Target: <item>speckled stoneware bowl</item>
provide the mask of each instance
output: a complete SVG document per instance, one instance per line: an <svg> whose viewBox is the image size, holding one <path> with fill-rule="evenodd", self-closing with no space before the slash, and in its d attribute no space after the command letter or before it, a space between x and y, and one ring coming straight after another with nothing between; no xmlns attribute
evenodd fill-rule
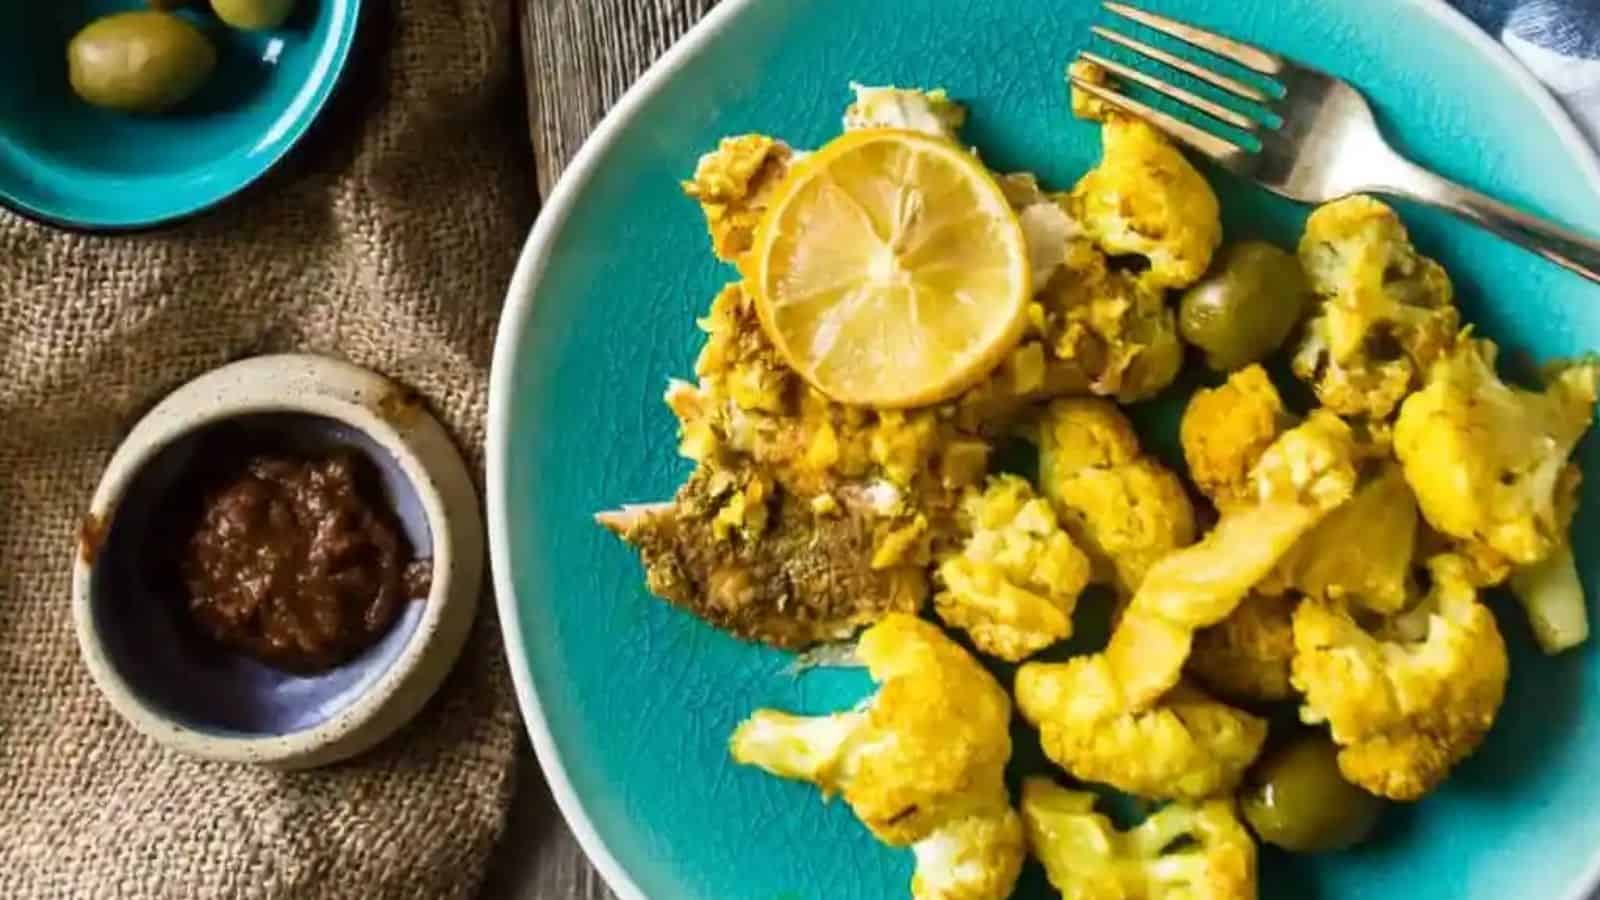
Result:
<svg viewBox="0 0 1600 900"><path fill-rule="evenodd" d="M93 678L116 710L139 730L176 751L215 760L300 769L332 763L369 749L411 720L434 693L461 652L478 604L484 541L477 500L464 463L444 430L409 391L374 373L331 359L303 354L253 358L217 369L171 394L136 425L107 467L81 531L73 584L73 612L82 656ZM414 553L433 562L431 593L406 604L392 627L377 643L346 664L316 675L293 675L216 646L188 628L182 603L152 583L145 560L164 541L181 539L166 532L156 511L194 468L202 442L221 428L265 449L307 452L350 449L371 461Z"/></svg>

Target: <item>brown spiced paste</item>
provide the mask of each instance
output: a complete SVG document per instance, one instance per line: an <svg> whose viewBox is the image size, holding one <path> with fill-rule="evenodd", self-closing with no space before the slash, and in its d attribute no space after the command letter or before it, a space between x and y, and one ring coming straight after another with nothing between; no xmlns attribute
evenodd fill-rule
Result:
<svg viewBox="0 0 1600 900"><path fill-rule="evenodd" d="M247 456L204 487L192 512L193 527L177 558L177 573L188 593L187 606L200 629L222 644L285 670L308 673L338 666L372 645L393 625L405 601L426 596L431 578L430 562L415 560L391 509L373 498L371 464L353 453L340 453L321 458L268 455Z"/></svg>

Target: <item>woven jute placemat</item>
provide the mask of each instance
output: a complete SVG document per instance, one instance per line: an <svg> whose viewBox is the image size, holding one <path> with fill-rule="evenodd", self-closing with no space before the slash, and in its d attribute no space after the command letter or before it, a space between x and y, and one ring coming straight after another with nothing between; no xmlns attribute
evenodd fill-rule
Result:
<svg viewBox="0 0 1600 900"><path fill-rule="evenodd" d="M120 438L144 411L178 385L233 358L289 350L329 353L377 369L420 391L481 473L487 374L500 301L536 203L517 73L511 5L498 0L369 2L351 74L304 146L247 196L183 226L151 234L108 237L60 233L0 212L0 898L443 898L472 896L503 825L513 786L518 719L491 609L487 603L458 669L415 723L370 754L331 769L295 774L194 761L168 752L127 727L97 693L79 659L70 617L69 578L77 526L102 468Z"/></svg>

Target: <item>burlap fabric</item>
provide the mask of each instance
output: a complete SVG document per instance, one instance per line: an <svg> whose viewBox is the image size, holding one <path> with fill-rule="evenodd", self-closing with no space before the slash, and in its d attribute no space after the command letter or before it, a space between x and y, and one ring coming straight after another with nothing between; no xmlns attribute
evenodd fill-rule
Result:
<svg viewBox="0 0 1600 900"><path fill-rule="evenodd" d="M79 661L69 613L69 572L76 526L111 450L139 415L176 386L232 358L291 349L330 353L375 368L421 390L481 472L487 370L500 299L536 204L516 64L511 4L498 0L370 1L351 75L307 143L265 183L222 210L172 230L150 235L102 237L62 234L0 212L0 898L448 898L474 895L512 794L518 722L489 603L455 674L417 722L373 753L333 769L295 775L197 762L168 753L127 727L100 698Z"/></svg>

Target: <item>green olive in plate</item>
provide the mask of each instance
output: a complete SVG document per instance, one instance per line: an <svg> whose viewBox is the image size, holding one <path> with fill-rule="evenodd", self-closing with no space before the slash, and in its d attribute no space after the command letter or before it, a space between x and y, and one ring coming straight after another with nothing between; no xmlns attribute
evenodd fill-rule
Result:
<svg viewBox="0 0 1600 900"><path fill-rule="evenodd" d="M210 0L214 13L226 24L233 28L245 30L261 30L280 27L293 11L295 0Z"/></svg>
<svg viewBox="0 0 1600 900"><path fill-rule="evenodd" d="M78 96L92 105L125 112L156 113L172 108L194 94L213 72L217 61L216 51L204 34L187 21L167 12L147 10L126 12L103 17L86 26L68 43L67 54L70 85Z"/></svg>
<svg viewBox="0 0 1600 900"><path fill-rule="evenodd" d="M1295 256L1269 243L1246 241L1230 245L1222 251L1205 277L1185 291L1179 309L1179 329L1184 339L1204 352L1208 367L1218 371L1232 371L1262 360L1284 342L1305 310L1310 294L1309 284Z"/></svg>
<svg viewBox="0 0 1600 900"><path fill-rule="evenodd" d="M1345 780L1337 767L1338 749L1324 733L1307 731L1274 750L1254 766L1239 794L1242 814L1261 840L1294 852L1315 853L1344 849L1363 842L1375 829L1386 802Z"/></svg>

